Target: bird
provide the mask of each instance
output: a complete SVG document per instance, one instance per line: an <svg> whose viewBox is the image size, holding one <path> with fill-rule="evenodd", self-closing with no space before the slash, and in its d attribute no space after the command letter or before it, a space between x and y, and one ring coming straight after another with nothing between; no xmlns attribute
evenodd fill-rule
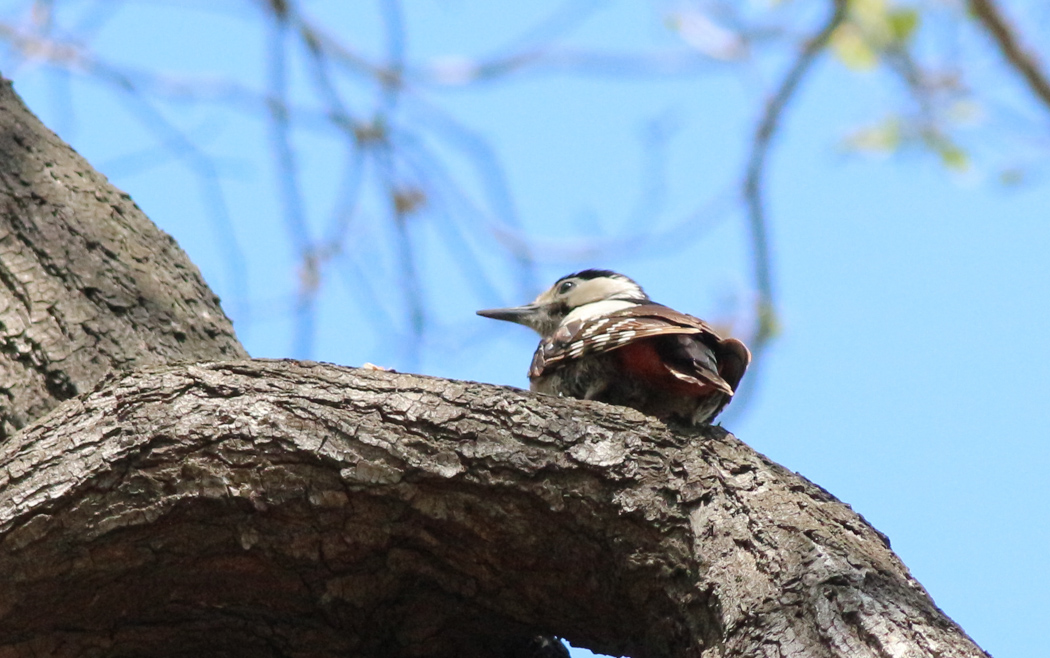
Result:
<svg viewBox="0 0 1050 658"><path fill-rule="evenodd" d="M528 373L531 391L630 407L668 423L696 426L710 423L731 400L750 362L751 354L743 342L731 337L722 338L707 322L652 301L637 282L622 274L606 269L588 269L562 277L528 305L476 311L479 316L525 325L541 335Z"/></svg>

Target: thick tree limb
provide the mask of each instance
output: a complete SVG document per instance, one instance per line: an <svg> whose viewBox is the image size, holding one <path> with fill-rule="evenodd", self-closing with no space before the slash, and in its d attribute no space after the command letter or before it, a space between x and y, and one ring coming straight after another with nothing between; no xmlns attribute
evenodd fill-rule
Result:
<svg viewBox="0 0 1050 658"><path fill-rule="evenodd" d="M637 656L985 656L954 623L940 612L874 529L826 492L758 455L720 428L679 434L631 410L477 384L304 363L244 361L154 368L105 381L93 393L68 402L0 448L0 656L49 655L455 656L513 655L535 634L556 634L602 652Z"/></svg>
<svg viewBox="0 0 1050 658"><path fill-rule="evenodd" d="M112 370L183 360L239 358L246 356L214 294L207 288L198 271L170 236L157 229L126 194L115 188L31 114L6 81L0 78L0 441L65 400L91 388L104 375Z"/></svg>

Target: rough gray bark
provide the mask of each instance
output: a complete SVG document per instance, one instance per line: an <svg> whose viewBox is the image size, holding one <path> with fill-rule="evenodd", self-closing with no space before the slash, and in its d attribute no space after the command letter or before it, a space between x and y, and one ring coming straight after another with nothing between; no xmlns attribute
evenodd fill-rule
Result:
<svg viewBox="0 0 1050 658"><path fill-rule="evenodd" d="M231 325L194 266L174 242L147 219L126 193L119 191L28 111L7 80L0 79L0 441L61 402L91 388L107 371L184 360L237 358L248 356L235 338Z"/></svg>
<svg viewBox="0 0 1050 658"><path fill-rule="evenodd" d="M0 656L45 655L459 656L498 655L536 633L555 634L605 653L637 656L984 656L965 634L935 606L874 529L822 489L761 457L719 427L684 435L629 409L542 396L494 386L303 363L249 361L154 368L107 381L88 396L68 402L0 448L0 608Z"/></svg>

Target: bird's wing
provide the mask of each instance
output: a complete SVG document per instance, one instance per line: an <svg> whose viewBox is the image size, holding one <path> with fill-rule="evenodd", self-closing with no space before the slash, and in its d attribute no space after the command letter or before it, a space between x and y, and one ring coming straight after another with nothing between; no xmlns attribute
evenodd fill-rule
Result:
<svg viewBox="0 0 1050 658"><path fill-rule="evenodd" d="M618 349L657 337L678 337L677 339L653 342L663 366L675 377L686 383L718 388L732 395L751 357L745 346L735 339L723 339L706 323L699 319L658 304L643 304L600 317L567 323L541 342L535 354L529 375L532 379L541 376L565 361Z"/></svg>
<svg viewBox="0 0 1050 658"><path fill-rule="evenodd" d="M633 307L595 318L587 318L566 323L541 341L536 351L530 371L530 377L536 377L566 361L613 350L638 340L659 335L700 333L702 329L691 325L664 321L655 313L670 309L657 305L646 304Z"/></svg>

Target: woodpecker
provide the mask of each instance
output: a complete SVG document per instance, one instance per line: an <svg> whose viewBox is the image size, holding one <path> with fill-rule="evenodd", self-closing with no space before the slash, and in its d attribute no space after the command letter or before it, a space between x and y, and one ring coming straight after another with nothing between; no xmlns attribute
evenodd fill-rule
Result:
<svg viewBox="0 0 1050 658"><path fill-rule="evenodd" d="M528 374L533 391L631 407L667 422L695 425L711 422L730 401L749 363L751 353L741 341L720 336L704 321L652 301L639 285L627 276L607 270L589 269L563 277L531 303L524 306L476 311L480 316L527 325L542 336Z"/></svg>

